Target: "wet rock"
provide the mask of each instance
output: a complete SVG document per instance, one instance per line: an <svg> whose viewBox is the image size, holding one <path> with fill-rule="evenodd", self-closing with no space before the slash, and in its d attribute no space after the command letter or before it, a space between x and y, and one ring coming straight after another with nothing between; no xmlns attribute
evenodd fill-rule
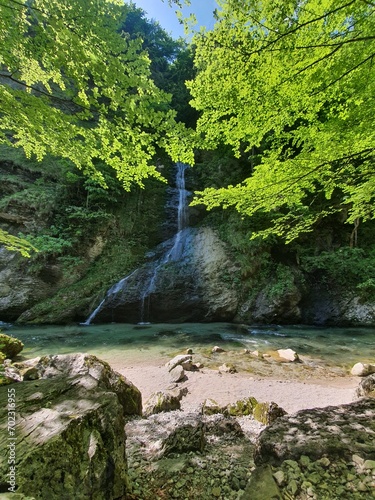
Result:
<svg viewBox="0 0 375 500"><path fill-rule="evenodd" d="M130 410L139 413L139 391L123 377L115 372L105 363L94 356L79 354L74 355L48 356L41 358L38 368L41 378L37 381L22 381L15 386L18 418L16 433L17 440L16 459L18 493L37 498L103 498L114 499L125 495L129 490L125 449L125 413ZM4 458L0 463L0 491L4 491L9 470L8 462ZM7 407L0 408L0 426L7 419ZM7 436L4 432L0 436L0 446L6 450ZM5 401L7 388L0 388L0 397Z"/></svg>
<svg viewBox="0 0 375 500"><path fill-rule="evenodd" d="M364 377L372 374L375 373L375 365L370 364L356 363L352 368L350 373L352 374L350 375Z"/></svg>
<svg viewBox="0 0 375 500"><path fill-rule="evenodd" d="M181 409L180 408L180 402L183 396L186 395L186 389L177 389L173 390L159 391L152 394L146 402L144 406L143 414L146 416L163 412L167 412Z"/></svg>
<svg viewBox="0 0 375 500"><path fill-rule="evenodd" d="M153 278L153 289L148 298L149 321L162 323L166 321L175 323L205 321L231 321L236 313L239 301L239 287L228 286L227 279L228 274L239 275L239 265L234 263L227 246L219 237L217 232L208 227L200 228L185 228L179 234L178 258L161 264L160 257L169 253L175 245L175 237L163 242L155 251L159 258L145 264L135 271L127 281L126 286L114 296L109 295L93 322L137 322L141 302L149 283Z"/></svg>
<svg viewBox="0 0 375 500"><path fill-rule="evenodd" d="M0 333L0 352L7 358L12 359L16 357L23 349L24 345L21 341L17 339L2 333Z"/></svg>
<svg viewBox="0 0 375 500"><path fill-rule="evenodd" d="M375 374L372 374L362 379L357 389L356 393L358 397L375 397Z"/></svg>
<svg viewBox="0 0 375 500"><path fill-rule="evenodd" d="M277 465L287 459L299 460L302 454L315 461L325 455L330 459L338 457L351 459L352 455L357 453L367 459L375 460L375 399L368 398L349 404L332 407L303 410L293 415L279 418L263 431L259 437L256 447L255 460L257 464L269 463Z"/></svg>

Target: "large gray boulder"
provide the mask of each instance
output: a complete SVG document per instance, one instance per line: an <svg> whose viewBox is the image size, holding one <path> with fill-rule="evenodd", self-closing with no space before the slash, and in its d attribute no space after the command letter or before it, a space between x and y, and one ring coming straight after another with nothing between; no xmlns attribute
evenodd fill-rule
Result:
<svg viewBox="0 0 375 500"><path fill-rule="evenodd" d="M40 377L36 380L24 381L6 387L0 387L0 399L6 402L9 388L15 393L17 422L15 433L15 460L17 492L42 500L55 498L84 500L88 498L100 500L104 498L111 500L125 495L129 490L125 449L125 414L141 414L141 396L137 388L123 377L112 371L108 364L91 355L77 354L73 355L46 356L41 358L35 364ZM0 448L7 451L9 442L9 433L7 429L8 408L4 404L0 410ZM9 487L9 452L0 456L0 491L7 491Z"/></svg>
<svg viewBox="0 0 375 500"><path fill-rule="evenodd" d="M316 461L324 455L334 458L340 457L349 459L353 454L358 454L367 459L375 459L375 399L368 398L344 405L303 410L293 415L289 415L276 419L274 423L265 429L260 435L256 446L255 461L258 465L263 464L278 465L286 459L298 460L303 454Z"/></svg>

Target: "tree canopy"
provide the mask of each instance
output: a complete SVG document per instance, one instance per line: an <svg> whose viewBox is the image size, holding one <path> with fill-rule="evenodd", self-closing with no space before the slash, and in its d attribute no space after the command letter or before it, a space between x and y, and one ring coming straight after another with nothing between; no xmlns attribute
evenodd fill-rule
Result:
<svg viewBox="0 0 375 500"><path fill-rule="evenodd" d="M164 149L174 160L193 161L183 124L175 122L175 114L170 105L171 96L158 88L151 76L149 55L142 47L142 40L124 31L126 20L135 10L135 5L124 4L119 0L3 0L0 4L0 142L23 148L27 156L35 155L39 160L48 154L69 160L88 175L104 183L104 178L95 166L96 162L102 162L114 168L125 189L129 189L134 184L143 185L142 181L149 176L163 179L154 164L157 149ZM18 239L7 240L6 233L0 232L0 240L14 249Z"/></svg>
<svg viewBox="0 0 375 500"><path fill-rule="evenodd" d="M195 203L204 203L209 208L234 206L242 215L268 214L268 225L256 235L279 234L289 242L301 233L310 231L315 223L329 214L340 212L349 224L375 218L374 112L375 108L375 5L365 0L218 0L222 10L217 11L217 21L212 31L195 36L197 77L188 84L193 97L192 105L201 113L197 126L199 141L205 148L214 148L221 143L230 144L237 155L248 156L248 177L241 184L220 189L208 189L198 194Z"/></svg>

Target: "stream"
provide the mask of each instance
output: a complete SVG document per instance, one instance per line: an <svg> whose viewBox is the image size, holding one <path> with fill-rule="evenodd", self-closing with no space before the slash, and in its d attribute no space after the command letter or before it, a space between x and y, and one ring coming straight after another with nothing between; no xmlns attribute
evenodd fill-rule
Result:
<svg viewBox="0 0 375 500"><path fill-rule="evenodd" d="M115 324L63 326L9 326L4 332L18 338L26 345L22 354L28 358L49 354L57 354L77 352L87 352L107 361L115 360L119 362L145 361L172 356L191 347L195 352L209 354L213 346L217 345L228 351L242 353L244 349L255 350L262 352L272 351L283 348L291 348L300 355L306 356L315 362L329 366L349 367L358 362L373 362L375 357L374 328L322 328L306 326L255 326L226 323L195 323L173 324Z"/></svg>

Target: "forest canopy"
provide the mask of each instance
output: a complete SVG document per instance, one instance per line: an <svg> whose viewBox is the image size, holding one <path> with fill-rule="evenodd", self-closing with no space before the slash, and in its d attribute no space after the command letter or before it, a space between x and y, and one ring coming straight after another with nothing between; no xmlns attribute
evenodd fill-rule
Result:
<svg viewBox="0 0 375 500"><path fill-rule="evenodd" d="M256 234L266 237L271 234L282 235L287 242L310 230L316 222L331 214L340 212L347 223L354 224L375 218L374 112L375 106L375 10L373 2L362 0L292 0L221 0L216 23L212 31L195 36L197 77L188 84L193 97L192 105L201 113L197 126L198 137L204 147L212 149L223 143L231 146L236 155L248 158L248 177L240 184L219 189L209 188L198 194L195 203L204 203L209 208L234 206L243 216L267 215L268 225Z"/></svg>
<svg viewBox="0 0 375 500"><path fill-rule="evenodd" d="M139 19L143 16L134 4L126 4L118 0L30 0L3 0L0 5L0 142L15 147L22 147L28 157L35 155L39 160L48 154L68 160L92 178L104 184L104 179L96 164L102 162L116 170L117 176L127 191L134 185L143 186L143 180L149 177L163 179L156 166L156 151L164 150L175 160L193 161L185 126L175 121L175 111L170 107L171 95L157 87L154 81L149 53L143 46L143 39L125 31L127 18L135 14ZM17 247L17 237L11 239L1 230L0 240L12 249ZM17 248L25 255L26 247L21 245ZM160 35L162 30L158 29L154 32ZM165 46L168 40L162 40Z"/></svg>

